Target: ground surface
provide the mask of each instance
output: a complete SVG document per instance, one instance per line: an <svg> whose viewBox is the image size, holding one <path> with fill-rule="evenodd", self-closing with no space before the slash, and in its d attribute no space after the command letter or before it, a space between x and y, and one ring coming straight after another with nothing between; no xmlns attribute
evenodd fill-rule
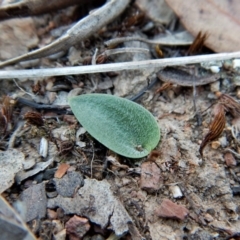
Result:
<svg viewBox="0 0 240 240"><path fill-rule="evenodd" d="M213 93L219 91L231 95L236 101L239 96L238 70L221 68L222 77L215 83L195 88L197 96L193 97L193 87L174 86L158 94L154 92L163 84L160 80L137 101L155 116L161 130L161 140L153 153L148 157L138 160L129 159L116 155L91 137L81 126L74 117L63 110L58 111L38 109L19 103L15 104L8 120L7 130L2 128L1 151L1 180L1 194L11 205L15 204L32 232L40 239L118 239L119 236L124 235L121 239L226 239L235 234L239 234L240 225L239 216L240 169L238 163L237 154L230 151L239 152L238 120L227 114L226 126L220 137L206 146L201 157L199 150L200 144L209 130L209 125L212 120L213 104L219 102ZM117 73L58 77L18 80L1 80L0 85L0 96L2 100L2 109L11 108L11 103L5 104L3 98L7 95L14 99L22 97L36 103L52 105L67 105L67 96L73 93L73 89L81 94L101 92L126 97L134 96L156 78L157 71L147 70L138 71L124 71ZM3 24L5 39L11 39L11 47L1 39L0 55L3 60L25 53L29 49L45 45L61 34L62 28L81 17L75 7L57 13L26 19L18 20L18 25L11 24L12 29L7 28L7 21ZM131 17L137 10L131 6L126 13L101 32L71 48L68 52L61 56L39 59L8 67L8 69L29 68L42 68L90 63L97 46L100 52L105 50L103 41L121 35L131 35L152 37L162 31L162 25L156 25L146 32L142 30L149 20L145 19L143 23L134 23L128 27L122 23ZM146 44L135 41L125 43L122 47L142 47L150 49L150 53L127 53L108 58L105 62L113 62L156 58L157 52ZM162 49L167 56L187 51L187 48L169 47ZM194 68L201 72L200 65ZM5 109L1 114L6 116ZM196 102L196 110L194 106L194 98ZM37 111L41 115L34 115ZM26 33L21 31L22 26Z"/></svg>

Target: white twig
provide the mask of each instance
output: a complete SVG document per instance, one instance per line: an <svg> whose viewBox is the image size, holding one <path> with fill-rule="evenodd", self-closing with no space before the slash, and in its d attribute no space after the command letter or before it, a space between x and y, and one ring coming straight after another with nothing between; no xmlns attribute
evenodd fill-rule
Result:
<svg viewBox="0 0 240 240"><path fill-rule="evenodd" d="M206 55L195 56L172 58L160 59L140 61L118 63L93 65L72 67L64 67L60 68L42 69L18 70L6 70L0 71L0 79L9 79L16 78L20 79L25 78L37 78L55 76L72 75L87 74L116 71L133 70L147 68L160 68L168 66L173 66L199 63L211 61L218 61L232 59L236 58L240 58L240 52L235 52L231 53L222 53Z"/></svg>

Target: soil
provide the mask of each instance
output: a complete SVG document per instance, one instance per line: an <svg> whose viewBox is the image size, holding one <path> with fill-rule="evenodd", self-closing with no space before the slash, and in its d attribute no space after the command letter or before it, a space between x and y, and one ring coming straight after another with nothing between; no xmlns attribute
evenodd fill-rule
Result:
<svg viewBox="0 0 240 240"><path fill-rule="evenodd" d="M161 139L155 150L146 158L135 160L119 156L105 147L86 132L74 117L66 109L48 110L25 105L21 100L12 105L12 101L20 97L41 105L67 105L67 98L73 89L81 94L90 93L107 93L129 98L136 95L155 78L157 73L151 70L135 71L124 71L116 73L94 74L45 78L19 80L0 80L1 116L7 116L7 126L1 128L2 133L0 145L2 158L10 159L15 168L5 168L10 181L3 188L2 196L13 206L17 206L21 216L37 239L170 239L238 239L240 226L239 216L240 212L239 197L240 193L239 142L238 119L227 113L225 128L219 137L208 143L203 152L203 157L199 152L200 144L208 132L212 117L214 104L220 102L213 92L219 91L237 100L240 96L237 81L238 69L221 69L222 77L214 83L194 88L175 85L155 95L156 90L163 84L160 80L140 98L136 101L150 111L157 120L161 131ZM15 65L7 68L17 69L22 68L41 68L72 65L89 64L96 48L101 52L105 50L104 41L115 37L132 35L152 37L160 33L167 26L156 23L147 33L142 31L143 27L151 21L146 17L130 24L130 19L137 10L132 4L122 15L104 29L56 59L44 58ZM10 44L15 44L11 57L20 54L28 49L45 45L52 41L57 31L61 36L61 29L81 17L76 8L72 7L58 12L28 19L27 33L33 32L34 38L16 51L19 39ZM155 58L158 54L144 42L124 43L121 47L147 47L151 53L123 54L107 58L104 62L114 62ZM188 47L164 47L164 57L187 53ZM200 72L204 70L200 65L188 66ZM19 162L13 161L18 155L22 165L19 170ZM5 31L6 39L10 38L11 31ZM2 61L7 56L0 53ZM1 120L1 126L5 126L5 120ZM24 26L26 20L21 19ZM202 51L210 52L209 48ZM7 103L6 95L10 97Z"/></svg>

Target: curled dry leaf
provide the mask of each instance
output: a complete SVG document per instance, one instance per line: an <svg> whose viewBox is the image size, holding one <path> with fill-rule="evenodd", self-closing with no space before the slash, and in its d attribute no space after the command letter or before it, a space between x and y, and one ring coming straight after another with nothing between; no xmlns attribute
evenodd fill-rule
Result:
<svg viewBox="0 0 240 240"><path fill-rule="evenodd" d="M218 103L214 108L213 110L213 114L214 118L211 124L210 123L209 131L202 142L200 146L199 153L200 151L201 156L203 155L203 151L208 142L214 140L220 136L225 126L226 119L225 118L225 109L223 105Z"/></svg>
<svg viewBox="0 0 240 240"><path fill-rule="evenodd" d="M226 111L231 113L233 117L240 117L240 103L233 98L226 94L222 94L221 92L216 92L216 96L220 99L219 100L218 102L223 105Z"/></svg>

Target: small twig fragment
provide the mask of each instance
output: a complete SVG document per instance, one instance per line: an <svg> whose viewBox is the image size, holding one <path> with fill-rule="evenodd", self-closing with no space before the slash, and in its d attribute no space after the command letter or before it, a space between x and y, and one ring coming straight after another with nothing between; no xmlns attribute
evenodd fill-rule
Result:
<svg viewBox="0 0 240 240"><path fill-rule="evenodd" d="M213 110L213 114L214 118L211 124L210 123L209 131L202 142L200 146L199 153L200 151L201 156L203 155L203 151L208 142L214 140L220 136L225 126L226 121L225 116L225 109L223 105L218 103L219 104L216 104Z"/></svg>

